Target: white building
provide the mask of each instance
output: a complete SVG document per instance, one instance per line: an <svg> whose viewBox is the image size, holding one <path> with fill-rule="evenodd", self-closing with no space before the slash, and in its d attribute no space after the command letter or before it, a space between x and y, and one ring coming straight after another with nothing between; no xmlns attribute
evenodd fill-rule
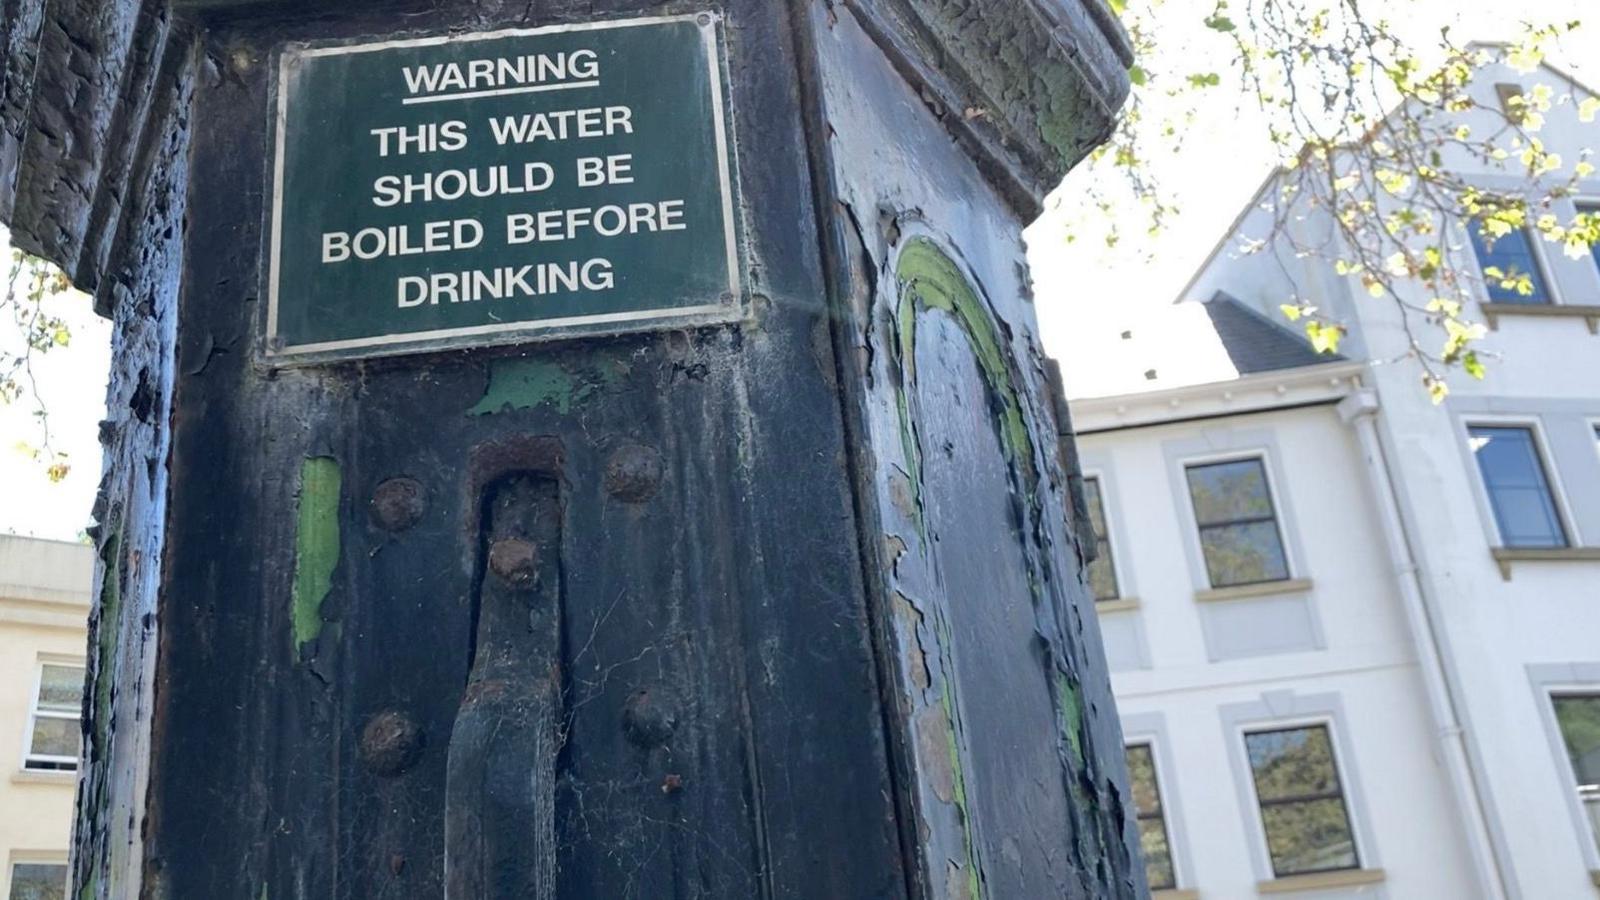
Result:
<svg viewBox="0 0 1600 900"><path fill-rule="evenodd" d="M1083 322L1061 354L1091 498L1103 511L1104 558L1094 566L1102 627L1128 742L1156 897L1239 898L1290 892L1309 897L1594 899L1600 891L1600 333L1600 256L1571 259L1513 235L1480 260L1463 222L1451 224L1463 268L1517 261L1535 272L1533 297L1480 297L1476 318L1494 322L1484 349L1501 356L1485 382L1456 378L1450 398L1436 406L1424 390L1394 303L1372 299L1355 279L1335 276L1323 260L1237 250L1272 233L1263 203L1278 194L1271 179L1172 308L1139 321ZM1315 356L1278 311L1296 292L1349 326L1341 357ZM1600 143L1600 124L1582 124L1571 103L1550 111L1542 139L1571 160ZM1497 103L1503 87L1569 82L1550 68L1525 75L1494 65L1473 86L1482 103ZM1295 224L1302 238L1329 231L1313 214ZM1600 202L1600 178L1572 203ZM1484 184L1509 184L1507 174L1483 169Z"/></svg>
<svg viewBox="0 0 1600 900"><path fill-rule="evenodd" d="M87 545L0 535L0 773L0 896L12 900L49 900L65 896L72 810L80 749L80 720L87 618L94 559L93 549Z"/></svg>

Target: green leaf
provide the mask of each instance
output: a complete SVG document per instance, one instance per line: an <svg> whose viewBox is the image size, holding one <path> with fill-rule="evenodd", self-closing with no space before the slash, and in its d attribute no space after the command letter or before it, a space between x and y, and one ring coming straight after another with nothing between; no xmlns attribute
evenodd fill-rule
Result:
<svg viewBox="0 0 1600 900"><path fill-rule="evenodd" d="M1213 30L1225 33L1236 31L1236 25L1230 18L1218 12L1207 18L1203 23L1209 28Z"/></svg>
<svg viewBox="0 0 1600 900"><path fill-rule="evenodd" d="M1341 339L1344 335L1344 330L1341 326L1325 324L1315 321L1308 321L1305 327L1306 334L1316 352L1326 354L1337 353Z"/></svg>
<svg viewBox="0 0 1600 900"><path fill-rule="evenodd" d="M1146 70L1142 67L1138 65L1134 65L1129 68L1129 75L1131 83L1136 86L1143 86L1147 83L1148 77Z"/></svg>
<svg viewBox="0 0 1600 900"><path fill-rule="evenodd" d="M1468 352L1463 356L1462 363L1464 371L1476 380L1483 380L1486 375L1486 370L1483 364L1475 352Z"/></svg>

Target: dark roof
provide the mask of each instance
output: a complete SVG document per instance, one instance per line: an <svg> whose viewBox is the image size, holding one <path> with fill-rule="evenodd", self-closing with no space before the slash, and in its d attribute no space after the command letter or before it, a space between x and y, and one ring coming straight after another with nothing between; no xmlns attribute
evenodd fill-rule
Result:
<svg viewBox="0 0 1600 900"><path fill-rule="evenodd" d="M1337 354L1319 354L1302 338L1287 328L1271 320L1220 290L1211 300L1203 304L1225 351L1240 374L1245 375L1342 361L1344 357Z"/></svg>

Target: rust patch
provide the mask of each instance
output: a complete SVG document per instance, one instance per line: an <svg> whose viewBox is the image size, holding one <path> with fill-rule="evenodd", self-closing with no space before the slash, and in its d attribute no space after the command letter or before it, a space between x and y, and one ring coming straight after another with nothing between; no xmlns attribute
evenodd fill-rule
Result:
<svg viewBox="0 0 1600 900"><path fill-rule="evenodd" d="M948 860L947 864L946 897L950 900L974 900L971 889L971 880L962 866L956 860Z"/></svg>
<svg viewBox="0 0 1600 900"><path fill-rule="evenodd" d="M488 561L489 567L494 574L509 584L519 587L531 585L537 575L538 563L538 549L536 545L528 541L513 538L507 538L495 542L490 548Z"/></svg>
<svg viewBox="0 0 1600 900"><path fill-rule="evenodd" d="M909 475L898 469L894 469L890 474L888 482L891 503L907 522L920 522L920 516L916 494L917 490Z"/></svg>
<svg viewBox="0 0 1600 900"><path fill-rule="evenodd" d="M947 804L956 801L956 777L950 752L950 748L954 740L950 724L941 706L934 705L921 708L916 715L917 751L920 769L926 782L940 801Z"/></svg>
<svg viewBox="0 0 1600 900"><path fill-rule="evenodd" d="M920 639L920 628L923 621L923 615L905 595L895 591L892 601L895 618L905 626L908 645L911 649L906 661L908 674L914 686L921 692L926 692L931 685L931 675Z"/></svg>

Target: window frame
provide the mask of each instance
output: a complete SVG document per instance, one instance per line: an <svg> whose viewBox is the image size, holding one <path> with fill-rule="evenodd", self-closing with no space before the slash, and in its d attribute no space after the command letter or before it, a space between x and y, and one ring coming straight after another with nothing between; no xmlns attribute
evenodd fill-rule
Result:
<svg viewBox="0 0 1600 900"><path fill-rule="evenodd" d="M1562 293L1549 258L1547 257L1540 238L1526 224L1520 229L1529 246L1530 254L1547 297L1542 301L1511 301L1495 299L1489 289L1489 278L1485 273L1486 265L1478 253L1476 237L1477 221L1471 218L1463 218L1461 223L1466 243L1464 248L1470 256L1480 276L1475 288L1480 304L1496 305L1547 306L1565 306Z"/></svg>
<svg viewBox="0 0 1600 900"><path fill-rule="evenodd" d="M14 850L5 861L5 868L0 874L0 900L10 897L16 867L25 865L48 866L60 866L66 869L66 878L64 895L70 896L71 886L71 873L69 856L67 851Z"/></svg>
<svg viewBox="0 0 1600 900"><path fill-rule="evenodd" d="M1238 588L1285 583L1300 578L1285 519L1285 508L1267 449L1247 449L1184 457L1179 460L1179 483L1187 499L1190 530L1189 543L1198 555L1203 590L1224 591ZM1239 520L1222 525L1214 524L1208 526L1201 523L1189 475L1189 469L1255 460L1261 467L1267 490L1267 499L1273 513L1272 517L1285 565L1284 578L1217 585L1213 582L1202 533L1208 527L1225 527L1265 520Z"/></svg>
<svg viewBox="0 0 1600 900"><path fill-rule="evenodd" d="M1459 418L1460 438L1474 478L1476 495L1486 515L1494 548L1507 550L1522 549L1565 549L1585 546L1584 538L1572 513L1560 471L1553 463L1554 457L1541 417L1525 415L1483 414L1476 413ZM1532 436L1534 449L1558 520L1564 532L1566 544L1549 548L1515 548L1508 545L1502 532L1494 500L1481 466L1471 445L1474 427L1497 428L1520 428L1528 430Z"/></svg>
<svg viewBox="0 0 1600 900"><path fill-rule="evenodd" d="M1541 683L1536 680L1535 686L1541 700L1539 713L1544 723L1555 755L1556 771L1561 780L1560 787L1565 805L1572 816L1582 855L1591 871L1600 869L1600 830L1595 827L1578 788L1578 778L1566 747L1565 740L1556 711L1555 701L1562 697L1600 697L1600 682L1562 679Z"/></svg>
<svg viewBox="0 0 1600 900"><path fill-rule="evenodd" d="M1091 598L1097 604L1117 602L1131 597L1123 572L1118 560L1118 547L1120 542L1116 538L1117 527L1110 510L1111 506L1108 496L1110 483L1105 473L1099 470L1085 470L1082 475L1085 482L1093 481L1097 483L1101 517L1105 527L1103 539L1106 543L1107 553L1106 558L1111 571L1117 594L1110 597L1102 598L1093 596L1093 587L1090 583ZM1085 574L1087 581L1087 568Z"/></svg>
<svg viewBox="0 0 1600 900"><path fill-rule="evenodd" d="M1600 196L1592 192L1580 192L1566 199L1571 204L1574 213L1589 213L1600 215ZM1596 274L1600 276L1600 245L1591 246L1589 256Z"/></svg>
<svg viewBox="0 0 1600 900"><path fill-rule="evenodd" d="M87 684L87 666L84 660L72 658L41 655L35 660L34 673L28 704L27 724L22 736L22 746L19 766L20 770L35 775L49 775L76 776L81 767L82 741L81 737L82 717L81 706L71 714L56 710L44 710L40 708L43 674L47 666L76 669L83 673L84 683ZM71 758L56 755L36 754L32 752L33 740L37 722L40 717L51 719L69 719L78 723L80 729L79 755ZM53 765L36 767L30 764L36 760ZM62 767L70 762L70 768Z"/></svg>
<svg viewBox="0 0 1600 900"><path fill-rule="evenodd" d="M1368 850L1362 838L1363 825L1351 800L1352 784L1334 717L1326 714L1243 723L1236 728L1236 745L1242 759L1246 783L1244 787L1254 812L1254 838L1270 879L1277 880L1329 873L1363 871L1370 863ZM1280 874L1273 856L1266 823L1265 809L1257 787L1254 768L1250 762L1247 738L1251 735L1307 729L1325 727L1339 790L1339 796L1349 830L1355 859L1354 865ZM1314 797L1297 797L1289 800L1272 801L1274 805L1328 798Z"/></svg>
<svg viewBox="0 0 1600 900"><path fill-rule="evenodd" d="M1168 802L1169 795L1157 737L1153 735L1126 736L1124 743L1124 755L1136 747L1144 747L1150 755L1152 775L1156 793L1158 812L1154 818L1160 822L1173 875L1172 884L1163 886L1148 885L1151 891L1180 890L1185 881L1184 874L1174 840L1170 817L1172 808ZM1136 830L1139 821L1153 817L1141 816L1136 805L1130 803Z"/></svg>

